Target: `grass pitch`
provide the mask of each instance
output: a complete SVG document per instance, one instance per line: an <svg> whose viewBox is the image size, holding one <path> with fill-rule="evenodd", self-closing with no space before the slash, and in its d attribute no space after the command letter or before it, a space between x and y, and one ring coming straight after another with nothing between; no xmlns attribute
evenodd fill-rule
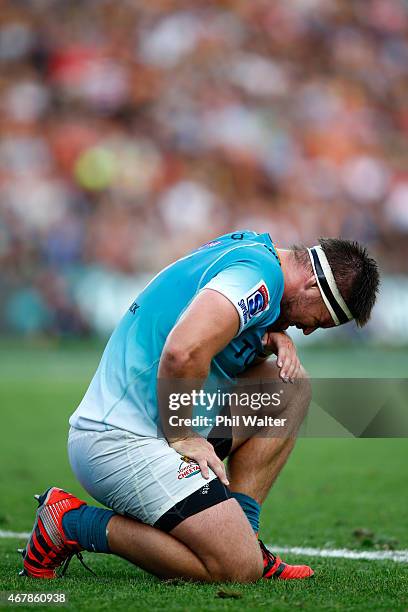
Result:
<svg viewBox="0 0 408 612"><path fill-rule="evenodd" d="M262 582L252 585L197 585L178 582L164 583L121 560L110 556L86 554L86 560L98 574L98 580L90 575L73 559L67 578L50 582L38 582L16 576L22 562L14 550L25 542L15 539L0 539L0 590L19 592L66 592L71 610L237 610L241 608L279 610L408 610L408 565L387 561L361 561L341 559L315 559L284 555L288 561L307 561L315 568L316 578L303 582ZM299 441L293 454L265 504L262 515L261 534L265 542L284 546L339 547L374 550L388 548L408 549L407 507L408 503L407 455L408 441L404 439L304 439ZM1 412L0 477L0 530L27 531L31 528L36 504L31 496L52 484L62 486L87 499L71 473L66 454L67 419L79 401L98 362L102 349L98 346L75 344L60 347L45 345L20 345L3 343L0 353L0 408ZM338 349L302 350L303 363L313 376L382 376L407 377L408 357L406 350ZM18 606L29 610L34 606Z"/></svg>

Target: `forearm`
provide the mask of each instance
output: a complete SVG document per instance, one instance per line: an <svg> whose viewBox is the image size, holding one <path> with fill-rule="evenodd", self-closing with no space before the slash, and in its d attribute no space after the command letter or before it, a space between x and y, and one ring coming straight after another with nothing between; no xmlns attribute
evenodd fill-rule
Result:
<svg viewBox="0 0 408 612"><path fill-rule="evenodd" d="M207 379L210 367L210 359L202 355L188 358L176 359L170 355L164 354L159 364L158 377L158 397L161 426L164 434L168 441L172 442L197 435L191 427L186 424L193 415L194 404L193 399L195 394L201 390L203 382ZM177 426L171 425L171 418L177 414Z"/></svg>
<svg viewBox="0 0 408 612"><path fill-rule="evenodd" d="M185 359L181 362L171 358L164 353L159 365L158 378L158 398L162 430L170 446L176 450L180 455L184 455L198 462L203 478L209 479L209 469L210 467L225 485L229 485L223 462L216 456L213 446L204 438L197 434L191 426L183 423L184 419L192 419L194 406L193 393L201 390L203 382L207 379L210 367L211 359L208 355L200 355L195 358ZM183 394L191 400L180 404L177 413L179 426L173 427L170 422L171 416L175 414L171 409L170 396L173 393L178 395Z"/></svg>

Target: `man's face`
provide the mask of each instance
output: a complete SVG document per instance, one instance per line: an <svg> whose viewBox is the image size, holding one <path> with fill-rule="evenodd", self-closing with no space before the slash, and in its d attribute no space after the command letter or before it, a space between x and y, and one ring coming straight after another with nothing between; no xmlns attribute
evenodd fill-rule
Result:
<svg viewBox="0 0 408 612"><path fill-rule="evenodd" d="M289 300L282 300L281 305L281 312L279 318L268 331L284 331L291 325L303 330L304 335L309 335L319 328L330 328L336 326L330 314L321 297L320 292L317 296L316 292L307 292Z"/></svg>

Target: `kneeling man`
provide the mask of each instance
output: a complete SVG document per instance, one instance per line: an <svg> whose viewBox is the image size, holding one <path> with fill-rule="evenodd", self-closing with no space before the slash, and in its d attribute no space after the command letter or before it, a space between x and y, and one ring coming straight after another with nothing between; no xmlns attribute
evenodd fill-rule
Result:
<svg viewBox="0 0 408 612"><path fill-rule="evenodd" d="M308 334L321 327L328 328L355 320L360 327L368 321L378 291L379 277L376 263L359 244L337 239L323 239L313 248L276 249L269 235L243 231L221 236L167 267L150 282L132 304L108 342L97 371L79 407L71 417L68 447L72 469L85 490L108 509L91 506L61 489L52 487L38 497L39 507L31 536L23 553L24 575L41 578L55 578L58 569L83 550L115 554L162 578L181 578L199 581L255 581L261 578L300 579L314 575L311 567L289 565L266 548L258 537L260 509L262 504L293 447L296 430L306 413L310 398L310 385L286 329L294 325ZM234 428L235 405L229 405L230 435L216 438L212 429L202 436L191 426L192 408L187 401L179 415L185 417L181 427L170 427L169 394L163 393L161 382L173 389L200 380L204 387L208 380L238 381L243 377L261 390L265 381L281 381L278 388L285 387L278 410L269 414L281 421L296 423L282 435L246 435L242 428ZM228 456L227 470L222 461Z"/></svg>

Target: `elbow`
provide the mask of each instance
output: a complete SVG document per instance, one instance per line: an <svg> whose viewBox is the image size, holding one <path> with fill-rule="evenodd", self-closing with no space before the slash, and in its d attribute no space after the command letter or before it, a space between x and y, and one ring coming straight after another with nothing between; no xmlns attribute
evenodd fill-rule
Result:
<svg viewBox="0 0 408 612"><path fill-rule="evenodd" d="M161 373L174 377L181 377L202 375L206 375L208 371L210 362L199 349L189 348L180 344L170 343L164 347L164 349L161 357L160 366Z"/></svg>

